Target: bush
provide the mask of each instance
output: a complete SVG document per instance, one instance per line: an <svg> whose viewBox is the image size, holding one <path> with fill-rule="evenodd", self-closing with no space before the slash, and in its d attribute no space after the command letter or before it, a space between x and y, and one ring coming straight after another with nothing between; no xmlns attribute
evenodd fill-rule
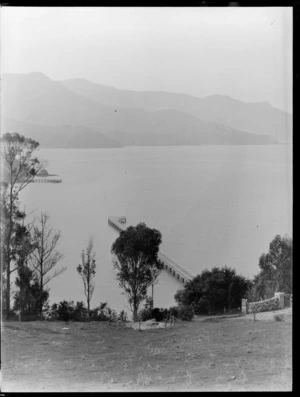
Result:
<svg viewBox="0 0 300 397"><path fill-rule="evenodd" d="M83 302L77 302L73 312L71 315L71 319L74 321L83 321L88 320L88 311L85 307ZM92 310L90 314L92 315Z"/></svg>
<svg viewBox="0 0 300 397"><path fill-rule="evenodd" d="M152 310L150 309L144 309L140 310L140 311L138 316L140 321L147 321L153 318L152 315Z"/></svg>
<svg viewBox="0 0 300 397"><path fill-rule="evenodd" d="M172 306L174 307L170 307L169 310L169 314L170 316L174 316L175 318L179 318L179 307L177 306Z"/></svg>
<svg viewBox="0 0 300 397"><path fill-rule="evenodd" d="M126 322L127 320L127 313L123 310L121 311L120 312L118 318L122 321Z"/></svg>
<svg viewBox="0 0 300 397"><path fill-rule="evenodd" d="M214 311L224 311L224 306L228 310L233 307L238 307L248 288L250 281L241 276L237 275L235 270L225 266L222 268L215 267L210 270L205 270L201 273L185 284L183 288L177 291L174 297L179 306L190 306L194 309L194 313L199 315Z"/></svg>
<svg viewBox="0 0 300 397"><path fill-rule="evenodd" d="M109 321L110 319L114 320L117 316L116 312L109 307L107 302L100 302L100 305L93 310L92 313L91 319L95 321Z"/></svg>
<svg viewBox="0 0 300 397"><path fill-rule="evenodd" d="M157 307L152 309L150 308L146 308L142 309L139 313L139 317L140 321L147 321L151 319L155 319L158 322L164 321L166 319L170 318L170 316L175 316L173 317L179 318L179 308L175 306L168 309L164 308L159 308Z"/></svg>
<svg viewBox="0 0 300 397"><path fill-rule="evenodd" d="M158 308L157 307L153 309L151 313L151 318L153 318L158 322L163 321L167 316L168 318L168 309Z"/></svg>
<svg viewBox="0 0 300 397"><path fill-rule="evenodd" d="M74 302L72 301L67 302L69 301L64 300L59 303L57 309L57 320L65 321L69 321L72 319L74 311Z"/></svg>
<svg viewBox="0 0 300 397"><path fill-rule="evenodd" d="M10 321L17 321L19 318L19 316L12 308L9 312L8 319Z"/></svg>
<svg viewBox="0 0 300 397"><path fill-rule="evenodd" d="M57 320L58 316L57 311L58 306L57 303L53 303L55 304L52 304L48 311L46 318L47 320L52 321Z"/></svg>
<svg viewBox="0 0 300 397"><path fill-rule="evenodd" d="M209 309L209 302L208 300L204 298L200 298L198 302L194 305L194 311L196 315L205 315L209 314L210 310Z"/></svg>
<svg viewBox="0 0 300 397"><path fill-rule="evenodd" d="M140 310L138 314L138 317L140 321L147 321L153 318L152 316L153 302L151 297L147 296L145 302L143 309Z"/></svg>
<svg viewBox="0 0 300 397"><path fill-rule="evenodd" d="M282 314L275 314L274 316L274 320L277 321L283 321L284 319L284 315Z"/></svg>
<svg viewBox="0 0 300 397"><path fill-rule="evenodd" d="M179 318L184 321L192 321L194 314L194 312L191 306L186 305L181 307L180 306L179 313Z"/></svg>

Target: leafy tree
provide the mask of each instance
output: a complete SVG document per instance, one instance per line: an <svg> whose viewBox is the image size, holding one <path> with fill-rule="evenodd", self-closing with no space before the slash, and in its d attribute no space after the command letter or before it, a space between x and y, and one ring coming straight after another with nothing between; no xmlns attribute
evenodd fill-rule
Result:
<svg viewBox="0 0 300 397"><path fill-rule="evenodd" d="M144 223L140 223L136 227L130 226L125 231L121 231L120 235L113 244L111 250L115 257L114 266L116 272L116 277L120 287L124 290L125 295L127 296L131 311L133 312L133 320L137 321L139 305L147 298L147 289L153 284L162 268L162 265L158 258L159 245L161 244L161 234L158 230L148 228Z"/></svg>
<svg viewBox="0 0 300 397"><path fill-rule="evenodd" d="M216 267L210 270L205 270L199 275L195 277L185 285L183 289L179 290L175 295L175 299L179 304L179 306L191 306L193 309L195 314L208 314L214 311L221 311L225 308L229 310L240 305L241 301L247 290L250 282L243 277L236 274L235 270L227 267L220 268Z"/></svg>
<svg viewBox="0 0 300 397"><path fill-rule="evenodd" d="M19 291L15 295L14 310L20 310L21 315L26 314L37 314L40 301L42 306L45 304L48 298L48 294L45 290L42 295L39 295L38 290L38 281L35 277L32 270L27 266L28 262L28 259L35 248L35 245L32 241L30 231L30 227L15 221L14 248L14 257L17 266L18 276L15 281L16 286L19 287Z"/></svg>
<svg viewBox="0 0 300 397"><path fill-rule="evenodd" d="M34 155L34 151L38 148L39 143L30 138L26 138L18 133L5 133L0 139L2 160L1 165L2 170L1 203L1 232L2 238L1 243L2 249L1 268L1 273L5 272L5 288L1 287L5 292L5 306L4 310L7 317L10 311L10 297L11 293L10 284L10 274L18 268L11 269L11 263L14 259L13 247L14 225L17 207L18 195L34 178L36 174L40 169L41 165L38 159Z"/></svg>
<svg viewBox="0 0 300 397"><path fill-rule="evenodd" d="M264 253L260 256L259 261L260 272L254 277L254 287L257 292L256 294L261 298L268 298L274 296L274 292L279 292L292 293L292 258L293 248L292 239L288 236L281 237L280 235L276 235L269 245L269 253Z"/></svg>
<svg viewBox="0 0 300 397"><path fill-rule="evenodd" d="M49 295L48 291L44 291L41 297L40 293L38 280L34 277L33 272L28 266L23 265L18 268L18 275L16 278L15 282L19 290L15 293L14 310L20 310L21 316L26 315L38 314L41 304L40 300L42 300L42 307L47 302Z"/></svg>
<svg viewBox="0 0 300 397"><path fill-rule="evenodd" d="M83 282L84 288L84 293L87 299L88 317L90 317L90 303L94 290L94 280L96 272L95 254L93 251L93 239L91 238L85 251L82 251L82 264L78 265L77 270L78 273L81 277Z"/></svg>
<svg viewBox="0 0 300 397"><path fill-rule="evenodd" d="M49 225L49 216L45 213L41 213L38 223L33 226L32 239L34 243L35 247L31 255L31 264L34 270L34 273L39 283L40 297L41 295L40 304L40 308L39 312L41 320L42 319L43 311L42 296L46 286L54 277L56 277L66 270L66 266L59 269L54 268L63 257L63 254L56 250L61 235L59 231L54 231Z"/></svg>
<svg viewBox="0 0 300 397"><path fill-rule="evenodd" d="M5 258L10 257L11 264L9 272L10 275L17 270L20 266L24 265L28 258L34 247L32 243L30 233L31 225L25 225L24 222L26 215L24 211L20 211L19 206L19 201L15 200L13 204L12 225L10 240L11 242L9 246L10 252L7 254L7 245L6 245L8 229L5 222L8 213L7 184L2 184L0 204L1 210L1 245L2 285L1 297L2 301L3 313L7 314L6 306L7 290L7 284L4 270L5 270ZM9 298L11 299L11 293L9 293Z"/></svg>

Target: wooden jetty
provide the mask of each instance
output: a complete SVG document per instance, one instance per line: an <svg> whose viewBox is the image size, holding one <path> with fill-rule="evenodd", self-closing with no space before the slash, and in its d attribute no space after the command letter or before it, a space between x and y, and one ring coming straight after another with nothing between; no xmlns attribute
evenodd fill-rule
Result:
<svg viewBox="0 0 300 397"><path fill-rule="evenodd" d="M164 270L168 272L179 281L184 284L192 279L195 276L191 272L185 269L185 268L178 264L164 253L160 250L158 254L158 258L163 264ZM126 224L126 217L123 216L119 217L108 217L108 224L118 232L124 231L128 227Z"/></svg>
<svg viewBox="0 0 300 397"><path fill-rule="evenodd" d="M62 183L62 179L60 178L43 178L35 177L32 181L32 183Z"/></svg>

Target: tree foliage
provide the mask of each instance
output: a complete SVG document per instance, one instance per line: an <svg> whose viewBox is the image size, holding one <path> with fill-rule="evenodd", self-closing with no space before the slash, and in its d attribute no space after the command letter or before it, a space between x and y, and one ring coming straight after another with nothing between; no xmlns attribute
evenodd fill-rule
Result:
<svg viewBox="0 0 300 397"><path fill-rule="evenodd" d="M81 277L83 282L84 288L84 293L86 297L87 301L88 312L88 316L90 316L90 303L94 290L94 280L96 272L96 267L95 254L93 251L93 239L91 238L86 249L82 251L82 257L81 255L82 263L77 266L77 272Z"/></svg>
<svg viewBox="0 0 300 397"><path fill-rule="evenodd" d="M59 275L66 270L66 267L56 268L58 262L62 260L63 256L57 249L57 246L61 236L60 232L52 229L49 224L49 216L45 213L42 212L37 223L34 224L31 238L34 245L34 249L30 257L31 266L32 266L34 274L39 284L40 296L41 298L46 287L51 280ZM40 307L39 314L42 319L43 309L42 299L40 299Z"/></svg>
<svg viewBox="0 0 300 397"><path fill-rule="evenodd" d="M2 285L2 291L5 291L5 305L4 310L7 316L10 312L10 299L11 295L10 280L11 273L17 269L17 267L11 268L11 262L15 260L14 245L15 222L18 217L18 195L34 178L41 167L39 160L34 156L34 152L40 144L32 139L23 136L17 133L6 133L0 138L1 150L1 246L2 255L1 260L1 268L2 276L5 271L5 277L1 280L5 280L6 286Z"/></svg>
<svg viewBox="0 0 300 397"><path fill-rule="evenodd" d="M121 232L120 235L113 244L111 250L115 257L114 265L117 281L127 297L133 316L134 321L137 321L137 315L140 304L147 298L147 289L153 284L162 268L162 265L158 258L159 245L161 244L161 234L158 230L149 228L144 223L140 223L136 227L130 226L126 230Z"/></svg>
<svg viewBox="0 0 300 397"><path fill-rule="evenodd" d="M253 293L255 293L256 299L266 299L274 296L274 292L279 292L292 293L292 260L293 248L292 239L287 235L283 237L279 235L276 235L269 245L269 253L264 253L260 256L259 261L260 272L255 276L253 286Z"/></svg>
<svg viewBox="0 0 300 397"><path fill-rule="evenodd" d="M41 165L37 157L33 156L35 150L39 147L39 143L30 138L27 138L17 133L6 133L0 138L1 146L1 156L3 160L2 164L3 168L2 172L3 178L13 189L13 195L17 196L19 192L25 188L34 178L37 173L41 168Z"/></svg>
<svg viewBox="0 0 300 397"><path fill-rule="evenodd" d="M11 228L8 227L7 223L9 208L9 202L7 199L7 184L2 184L0 204L1 208L1 225L0 229L1 233L0 240L1 238L1 266L2 286L1 295L3 312L7 315L11 313L7 308L11 304L7 305L7 299L11 299L10 284L10 275L19 269L19 267L27 263L28 258L34 248L30 235L31 225L25 225L25 220L26 216L25 212L20 210L20 204L18 200L15 200L12 205ZM7 276L9 276L9 293L7 293L8 282L7 281ZM9 262L9 267L6 266Z"/></svg>
<svg viewBox="0 0 300 397"><path fill-rule="evenodd" d="M36 315L39 313L40 307L45 305L48 299L49 295L48 291L44 291L40 295L40 289L38 280L34 276L33 272L27 265L23 265L18 268L18 276L16 277L15 284L19 289L16 293L14 303L14 310L21 312L21 316L26 315Z"/></svg>
<svg viewBox="0 0 300 397"><path fill-rule="evenodd" d="M243 276L237 275L235 270L227 267L220 268L216 267L210 270L205 270L199 275L195 277L185 285L183 289L179 290L175 295L175 300L178 302L179 306L191 306L193 309L195 314L208 314L214 312L219 312L225 309L230 310L241 305L241 300L244 296L250 283Z"/></svg>

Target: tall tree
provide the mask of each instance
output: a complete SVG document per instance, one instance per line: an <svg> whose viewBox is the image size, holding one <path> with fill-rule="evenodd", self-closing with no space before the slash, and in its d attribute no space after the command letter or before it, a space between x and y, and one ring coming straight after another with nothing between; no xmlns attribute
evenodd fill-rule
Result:
<svg viewBox="0 0 300 397"><path fill-rule="evenodd" d="M1 195L1 200L5 200L1 205L1 229L3 229L2 235L4 238L1 242L3 256L1 262L1 275L5 274L5 313L8 318L10 311L10 297L11 293L10 282L10 277L12 272L18 268L11 270L11 263L14 259L12 242L14 233L14 222L16 206L18 199L18 195L34 178L36 174L40 169L41 165L38 159L34 155L35 150L39 147L39 143L30 138L26 138L18 133L6 133L0 138L1 150L1 178L2 182L1 189L5 191Z"/></svg>
<svg viewBox="0 0 300 397"><path fill-rule="evenodd" d="M140 304L147 298L147 290L154 282L157 278L162 267L162 264L158 258L159 245L161 244L161 234L158 230L148 228L144 223L140 223L136 227L130 226L125 231L121 231L120 235L113 244L111 250L115 257L114 267L117 272L116 277L120 287L124 290L125 295L127 296L131 311L133 312L133 319L137 322L137 315Z"/></svg>
<svg viewBox="0 0 300 397"><path fill-rule="evenodd" d="M269 246L269 253L264 253L260 256L259 261L260 272L254 277L254 285L258 293L261 298L267 298L274 295L275 292L281 292L292 293L292 260L293 246L292 239L287 235L283 237L279 235L276 235L271 242Z"/></svg>
<svg viewBox="0 0 300 397"><path fill-rule="evenodd" d="M12 207L11 229L7 227L9 208L9 202L7 194L8 190L6 183L3 183L1 187L0 207L1 217L0 229L1 231L1 284L2 285L1 296L3 311L8 317L9 314L6 303L9 298L11 301L11 292L7 295L7 286L5 274L7 270L4 265L9 259L10 263L9 270L9 276L18 269L21 264L22 265L30 253L32 249L30 234L30 225L25 226L24 223L26 216L25 212L20 210L20 204L18 200L14 200ZM6 244L9 237L10 239L10 244Z"/></svg>
<svg viewBox="0 0 300 397"><path fill-rule="evenodd" d="M86 250L83 250L81 257L82 263L77 266L77 272L81 277L83 282L84 288L84 293L86 297L87 303L88 313L88 317L90 317L90 303L94 290L94 281L96 270L95 252L93 250L93 246L94 246L92 237L90 238Z"/></svg>
<svg viewBox="0 0 300 397"><path fill-rule="evenodd" d="M48 283L55 277L56 277L66 270L67 267L55 268L62 259L64 255L57 250L57 246L61 236L60 231L56 231L49 226L49 217L46 213L42 212L38 221L38 224L33 225L32 240L34 241L35 247L31 256L31 264L35 275L39 282L40 300L39 313L41 320L43 315L43 294Z"/></svg>
<svg viewBox="0 0 300 397"><path fill-rule="evenodd" d="M34 276L33 272L28 266L28 260L32 252L35 248L35 245L31 238L31 233L30 233L32 225L26 225L18 223L16 225L16 230L14 238L14 249L18 275L16 278L15 283L19 290L15 293L14 310L20 310L21 316L24 314L37 314L37 311L39 296L38 282ZM44 293L44 300L47 300L48 295Z"/></svg>
<svg viewBox="0 0 300 397"><path fill-rule="evenodd" d="M21 319L23 315L38 315L40 310L40 301L42 298L42 303L43 305L47 302L49 295L48 291L43 291L42 297L40 294L40 290L39 281L35 277L32 270L25 264L24 264L18 268L18 275L15 281L16 285L19 289L15 295L14 310L19 310L21 314Z"/></svg>

